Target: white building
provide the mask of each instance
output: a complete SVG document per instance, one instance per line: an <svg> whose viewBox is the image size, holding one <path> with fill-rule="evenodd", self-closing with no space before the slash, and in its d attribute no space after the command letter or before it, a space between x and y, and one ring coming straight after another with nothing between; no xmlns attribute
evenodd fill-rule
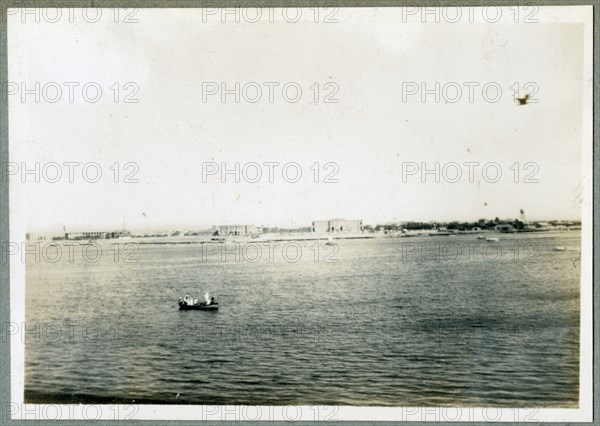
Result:
<svg viewBox="0 0 600 426"><path fill-rule="evenodd" d="M258 233L258 228L254 225L223 225L219 227L218 236L237 235L253 235Z"/></svg>
<svg viewBox="0 0 600 426"><path fill-rule="evenodd" d="M329 233L333 234L344 233L363 233L363 227L362 220L355 220L335 219L324 221L313 221L311 230L315 233Z"/></svg>
<svg viewBox="0 0 600 426"><path fill-rule="evenodd" d="M68 240L93 239L105 239L127 237L131 234L127 231L113 231L109 232L103 231L93 231L91 232L71 232L65 233L65 239Z"/></svg>

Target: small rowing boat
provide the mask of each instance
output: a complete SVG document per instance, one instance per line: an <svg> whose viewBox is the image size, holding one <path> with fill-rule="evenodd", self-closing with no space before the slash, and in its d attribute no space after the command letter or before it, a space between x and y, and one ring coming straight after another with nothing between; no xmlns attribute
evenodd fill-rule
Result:
<svg viewBox="0 0 600 426"><path fill-rule="evenodd" d="M209 304L205 302L201 302L189 304L185 302L181 301L179 303L179 309L182 310L207 310L214 311L218 310L218 304L217 302Z"/></svg>
<svg viewBox="0 0 600 426"><path fill-rule="evenodd" d="M211 298L207 292L205 296L205 301L199 301L186 295L186 296L182 298L180 297L178 302L180 310L207 310L214 311L218 310L218 303L213 296Z"/></svg>

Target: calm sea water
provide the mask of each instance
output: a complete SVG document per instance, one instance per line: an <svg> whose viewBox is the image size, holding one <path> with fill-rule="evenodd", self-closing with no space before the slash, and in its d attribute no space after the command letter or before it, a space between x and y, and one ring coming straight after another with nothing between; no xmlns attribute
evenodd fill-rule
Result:
<svg viewBox="0 0 600 426"><path fill-rule="evenodd" d="M66 249L57 263L29 258L26 271L26 320L30 331L26 336L26 402L109 402L217 404L427 406L456 405L572 407L578 405L580 232L570 232L502 235L497 243L487 243L472 236L339 240L337 252L313 241L271 248L263 244L260 258L252 245L236 259L231 243L225 261L205 245L195 244L142 244L133 258L137 263L124 262L127 251L118 253L108 245L117 243L122 251L127 240L100 241L103 252L99 262L85 262L78 247L71 263ZM178 311L177 298L187 294L201 299L208 290L221 302L219 312ZM300 246L302 259L291 262ZM564 246L566 251L553 251L554 246Z"/></svg>

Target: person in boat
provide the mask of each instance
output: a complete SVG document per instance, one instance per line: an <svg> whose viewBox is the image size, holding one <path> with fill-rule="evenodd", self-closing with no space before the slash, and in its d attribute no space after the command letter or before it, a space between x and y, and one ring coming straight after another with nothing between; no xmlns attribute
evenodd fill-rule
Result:
<svg viewBox="0 0 600 426"><path fill-rule="evenodd" d="M211 297L209 304L210 305L216 304L215 303L214 297Z"/></svg>

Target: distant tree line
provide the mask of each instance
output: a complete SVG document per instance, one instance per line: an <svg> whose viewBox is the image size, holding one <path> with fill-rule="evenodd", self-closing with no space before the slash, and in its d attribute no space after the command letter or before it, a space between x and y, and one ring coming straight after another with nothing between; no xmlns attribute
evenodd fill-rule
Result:
<svg viewBox="0 0 600 426"><path fill-rule="evenodd" d="M558 221L558 220L543 222L532 222L526 223L518 219L506 219L502 220L497 217L492 220L483 218L473 222L462 222L458 221L444 222L425 222L411 221L398 223L384 224L379 224L375 226L365 225L364 230L368 232L391 231L400 231L405 230L409 231L418 230L434 230L444 228L448 230L469 231L478 228L484 230L489 229L493 229L498 226L512 226L514 229L521 230L529 226L540 228L547 225L556 226L562 225L567 226L581 226L581 221Z"/></svg>

